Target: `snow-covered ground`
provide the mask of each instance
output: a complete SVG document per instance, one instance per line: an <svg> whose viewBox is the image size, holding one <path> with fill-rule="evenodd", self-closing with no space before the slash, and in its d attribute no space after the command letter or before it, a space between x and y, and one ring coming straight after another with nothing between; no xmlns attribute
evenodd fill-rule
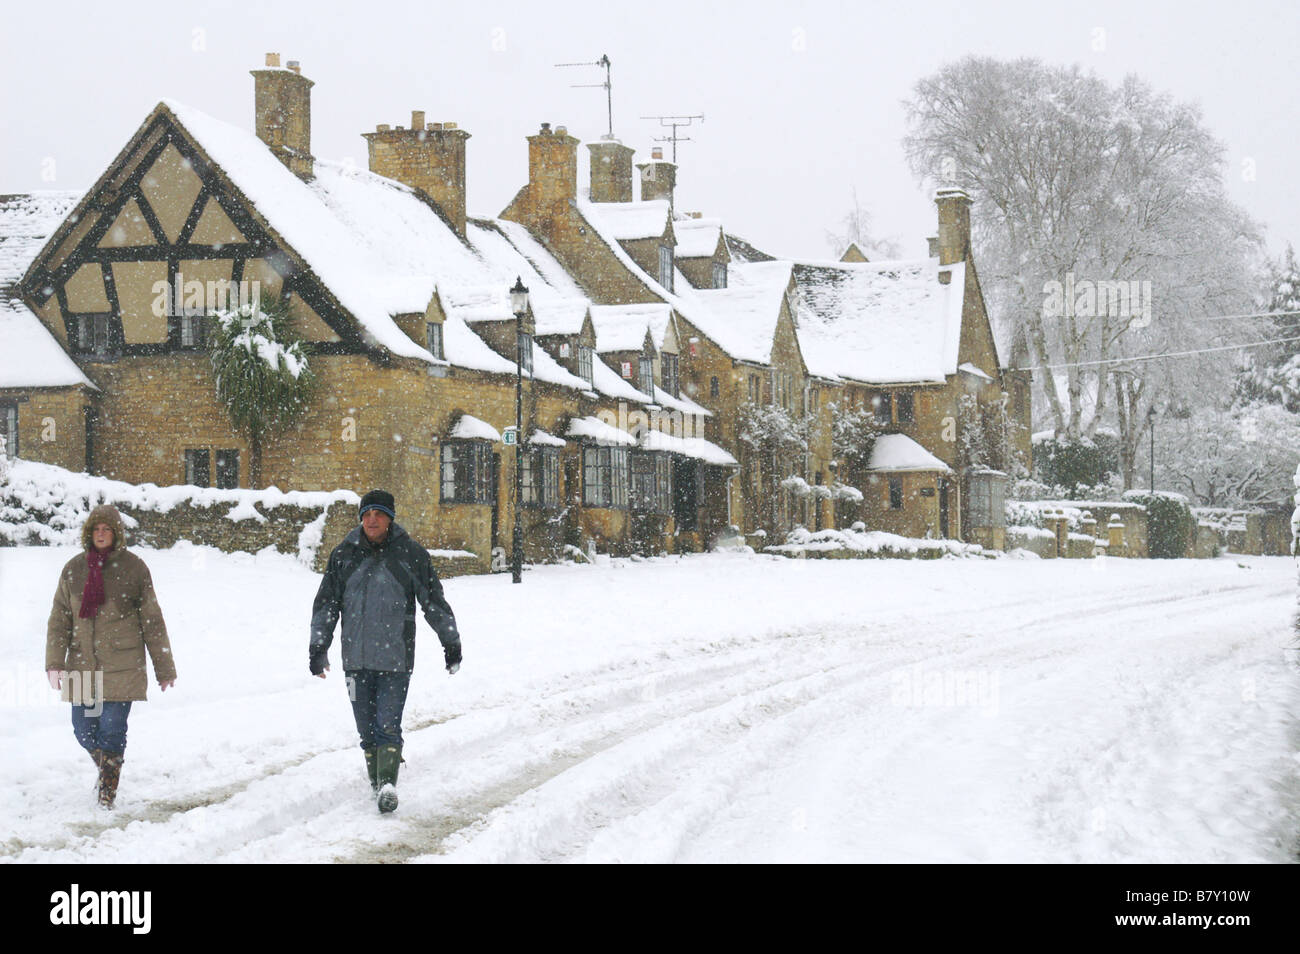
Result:
<svg viewBox="0 0 1300 954"><path fill-rule="evenodd" d="M420 649L405 720L406 746L398 813L379 817L371 801L338 663L324 682L307 674L307 623L318 578L288 556L230 555L182 544L168 551L138 550L152 569L178 663L178 686L134 708L117 812L93 807L93 769L41 672L46 614L67 548L0 549L0 731L6 782L0 789L0 859L23 862L378 861L839 861L1294 862L1300 833L1300 672L1295 651L1296 560L1233 556L1209 561L864 560L817 561L734 554L535 568L515 587L507 575L451 579L445 586L464 635L465 667L449 678L433 635L420 620Z"/></svg>

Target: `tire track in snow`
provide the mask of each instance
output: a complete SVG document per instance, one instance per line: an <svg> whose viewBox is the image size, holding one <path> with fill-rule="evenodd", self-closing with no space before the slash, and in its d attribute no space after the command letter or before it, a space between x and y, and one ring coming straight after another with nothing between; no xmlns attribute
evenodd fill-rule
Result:
<svg viewBox="0 0 1300 954"><path fill-rule="evenodd" d="M1056 643L1059 636L1044 637L1032 631L1067 618L1077 624L1081 618L1078 612L1061 612L1059 606L1053 606L1050 611L1016 625L1012 631L1026 635L1009 642L1005 637L993 646L974 647L956 654L964 663L985 665L1003 656L1020 657L1018 664L1089 651L1091 647L1080 641L1051 647L1032 654L1028 659L1024 658L1024 649L1040 642ZM1189 597L1184 593L1154 599L1145 595L1126 600L1117 600L1100 609L1090 611L1085 620L1089 625L1108 616L1130 615L1134 608L1151 608L1149 615L1167 622L1173 609L1173 615L1202 616L1207 604L1213 604L1220 600L1225 592L1243 591L1257 588L1252 583L1218 588ZM760 745L756 752L752 745L748 757L728 768L725 761L720 776L734 781L769 759ZM694 810L689 810L690 800L678 797L672 810L658 812L658 821L649 826L649 831L662 831L662 824L668 819L680 820L702 814L698 801ZM596 785L586 803L588 812L597 817L605 817L601 806L608 796L618 791L626 802L626 790L616 783L606 786ZM543 787L555 784L552 780L563 774L579 771L576 765L557 766L542 782ZM573 817L571 804L574 800L572 793L565 793L559 800L562 807L558 810L567 817ZM703 777L710 778L717 775L709 766L713 754L704 751L697 761L704 763ZM536 856L530 855L524 858L487 856L497 860L554 860L543 852ZM779 745L791 737L788 733L773 731L773 737ZM499 807L494 809L498 830L506 813ZM869 695L880 696L885 691L878 687L868 690ZM861 687L847 686L845 691L861 695ZM593 847L596 860L610 860ZM603 748L591 757L598 758L614 746ZM470 851L468 856L476 860L488 860ZM714 800L714 808L721 807L725 800ZM635 771L634 765L627 765L624 770L630 773ZM597 832L609 822L607 817L604 823L595 827ZM652 804L647 811L653 816L656 811ZM611 837L597 833L608 843ZM495 835L499 839L509 839L509 835ZM1182 602L1181 606L1170 607L1164 604L1176 604ZM1268 595L1279 595L1284 591L1278 590ZM642 738L635 740L638 745L646 740ZM646 785L647 790L655 789L654 785ZM679 766L676 771L679 777L682 771Z"/></svg>

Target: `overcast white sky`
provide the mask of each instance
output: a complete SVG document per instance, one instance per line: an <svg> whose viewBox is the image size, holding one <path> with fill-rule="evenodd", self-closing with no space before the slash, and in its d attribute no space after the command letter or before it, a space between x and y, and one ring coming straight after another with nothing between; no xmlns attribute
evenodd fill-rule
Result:
<svg viewBox="0 0 1300 954"><path fill-rule="evenodd" d="M8 6L0 39L0 95L6 134L0 147L0 193L88 188L160 98L174 98L250 130L252 126L253 70L270 50L300 61L313 86L313 152L319 157L367 162L363 133L379 123L408 125L413 107L468 129L469 212L496 216L527 178L525 137L546 120L589 142L607 129L604 90L569 87L604 80L601 69L555 69L559 62L613 60L614 132L644 160L659 129L642 115L704 113L680 149L678 208L722 216L731 230L773 253L813 259L830 255L824 233L843 217L855 188L882 236L899 238L908 254L921 254L935 219L928 193L907 172L899 143L904 127L901 103L917 79L968 53L1081 64L1113 82L1132 71L1178 98L1200 102L1207 126L1227 145L1229 191L1266 229L1272 251L1300 241L1300 152L1296 147L1300 7L1293 2L1041 3L713 2L402 3L356 2L189 3L149 0L119 4L36 2Z"/></svg>

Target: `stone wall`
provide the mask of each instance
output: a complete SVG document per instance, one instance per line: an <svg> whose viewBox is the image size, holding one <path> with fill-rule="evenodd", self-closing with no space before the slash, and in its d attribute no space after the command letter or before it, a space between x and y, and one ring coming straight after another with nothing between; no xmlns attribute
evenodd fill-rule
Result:
<svg viewBox="0 0 1300 954"><path fill-rule="evenodd" d="M13 404L17 407L18 448L8 448L8 456L51 464L78 472L86 469L85 409L89 401L83 387L0 389L0 405Z"/></svg>

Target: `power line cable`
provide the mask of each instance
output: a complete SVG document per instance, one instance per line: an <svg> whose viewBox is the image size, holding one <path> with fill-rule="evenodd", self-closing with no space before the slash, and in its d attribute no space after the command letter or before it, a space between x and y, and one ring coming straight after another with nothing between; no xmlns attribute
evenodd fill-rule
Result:
<svg viewBox="0 0 1300 954"><path fill-rule="evenodd" d="M1102 365L1115 365L1167 358L1191 356L1201 354L1240 350L1274 344L1300 342L1300 336L1263 341L1179 352L1172 352L1092 361L1056 364L1014 370L1054 370L1075 367L1084 367Z"/></svg>

